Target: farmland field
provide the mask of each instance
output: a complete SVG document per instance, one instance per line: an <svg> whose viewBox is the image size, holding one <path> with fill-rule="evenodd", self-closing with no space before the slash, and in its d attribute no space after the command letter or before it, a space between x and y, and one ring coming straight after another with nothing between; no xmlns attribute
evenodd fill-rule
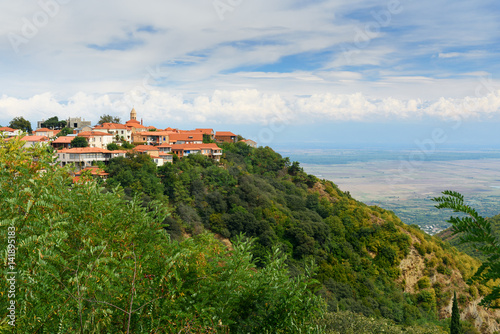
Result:
<svg viewBox="0 0 500 334"><path fill-rule="evenodd" d="M374 151L352 150L329 150L312 152L283 152L283 154L290 157L292 161L299 161L306 172L334 182L344 191L349 191L354 198L369 205L376 205L394 211L406 224L416 224L429 233L433 234L447 227L446 220L451 213L435 209L434 204L430 199L439 195L444 190L455 190L465 195L469 203L485 216L492 216L500 213L498 206L500 198L500 152L435 152L431 155L426 156L413 151Z"/></svg>

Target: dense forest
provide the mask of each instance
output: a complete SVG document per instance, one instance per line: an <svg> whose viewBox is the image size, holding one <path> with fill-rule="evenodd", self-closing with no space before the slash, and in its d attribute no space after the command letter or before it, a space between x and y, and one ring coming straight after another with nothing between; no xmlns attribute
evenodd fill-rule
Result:
<svg viewBox="0 0 500 334"><path fill-rule="evenodd" d="M458 293L461 308L488 293L488 289L478 285L468 286L464 283L480 265L479 261L461 253L447 243L423 233L418 227L405 225L392 212L358 202L331 182L306 174L299 164L281 156L268 147L253 148L243 143L223 144L224 156L220 164L200 155L192 155L157 168L146 154L114 159L105 167L110 176L106 181L92 180L90 174L72 185L71 170L52 166L51 156L39 148L22 152L14 140L1 146L2 228L17 226L17 325L27 332L50 333L167 333L184 331L191 333L321 333L381 332L392 333L441 333L449 330L449 315L445 310L450 304L454 290ZM474 319L464 319L465 333L475 333ZM6 329L9 318L3 317L1 328ZM1 300L1 307L6 310L7 300ZM1 235L0 241L6 244L7 235ZM8 291L4 279L0 290Z"/></svg>

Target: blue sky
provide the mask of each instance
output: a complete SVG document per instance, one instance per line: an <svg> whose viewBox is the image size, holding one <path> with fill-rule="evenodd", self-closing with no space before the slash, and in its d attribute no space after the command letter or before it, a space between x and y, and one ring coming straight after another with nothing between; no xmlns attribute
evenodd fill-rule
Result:
<svg viewBox="0 0 500 334"><path fill-rule="evenodd" d="M500 63L500 9L495 1L407 0L306 1L302 0L247 1L205 0L159 2L154 0L137 1L121 0L96 1L52 0L28 1L0 2L0 125L6 125L13 117L23 116L33 122L56 115L60 117L79 116L96 122L103 113L121 116L125 121L133 105L147 125L183 127L206 125L222 130L235 130L262 143L279 145L297 140L296 130L310 137L320 136L327 142L391 143L400 141L409 145L436 127L458 121L463 125L449 137L449 145L465 145L470 142L500 144L493 126L500 120ZM342 137L332 135L331 129L341 128Z"/></svg>

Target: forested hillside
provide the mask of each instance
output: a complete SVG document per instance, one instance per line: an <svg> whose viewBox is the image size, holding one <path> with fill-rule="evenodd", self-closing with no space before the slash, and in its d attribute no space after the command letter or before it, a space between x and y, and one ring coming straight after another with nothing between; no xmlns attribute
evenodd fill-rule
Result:
<svg viewBox="0 0 500 334"><path fill-rule="evenodd" d="M243 143L224 145L225 156L220 165L202 156L190 156L158 169L158 181L147 183L158 185L145 192L144 199L168 197L168 201L175 211L167 220L167 229L174 238L183 239L183 234L195 235L208 230L230 240L242 233L257 240L253 252L259 266L265 266L260 260L275 244L288 255L289 270L292 277L304 272L304 266L312 261L316 264L315 278L319 281L316 292L325 299L330 312L346 310L372 317L383 317L399 324L434 323L439 325L441 319L448 318L453 290L460 291L462 307L487 292L477 287L468 288L464 282L479 267L479 262L458 252L447 244L422 232L418 227L405 225L393 213L377 207L366 206L339 189L335 184L306 174L299 164L281 156L268 147L252 148ZM130 195L138 191L132 180L143 177L144 173L130 169L130 176L125 180L123 173L124 160L112 162L108 169L111 174L110 184L121 183Z"/></svg>
<svg viewBox="0 0 500 334"><path fill-rule="evenodd" d="M193 333L321 333L383 332L388 333L441 333L448 330L453 291L458 292L466 333L475 333L474 325L488 333L499 329L492 316L473 306L488 290L478 285L468 287L465 282L479 266L479 262L413 226L404 225L392 212L360 203L332 183L304 173L299 164L281 156L268 147L252 148L243 143L224 144L224 156L220 164L200 155L192 155L158 168L146 154L113 159L106 169L110 175L107 181L93 181L89 175L73 185L69 169L51 166L51 157L41 149L19 153L19 142L3 143L1 159L2 195L1 227L16 226L17 324L28 332L67 333L137 333L189 331ZM7 244L7 234L0 236L2 245ZM2 327L6 329L9 318L3 317ZM4 279L0 291L8 291ZM477 316L467 318L468 313L477 311ZM6 309L7 299L2 299L2 308Z"/></svg>

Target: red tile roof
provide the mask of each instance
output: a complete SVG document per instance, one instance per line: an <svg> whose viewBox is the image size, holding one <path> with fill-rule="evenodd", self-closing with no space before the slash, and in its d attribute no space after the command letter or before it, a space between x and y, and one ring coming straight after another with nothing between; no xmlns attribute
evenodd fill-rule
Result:
<svg viewBox="0 0 500 334"><path fill-rule="evenodd" d="M209 128L197 128L194 130L199 131L205 134L210 134L214 133L214 130Z"/></svg>
<svg viewBox="0 0 500 334"><path fill-rule="evenodd" d="M35 135L31 136L26 136L20 139L24 141L35 142L47 141L49 139L45 136L42 136Z"/></svg>
<svg viewBox="0 0 500 334"><path fill-rule="evenodd" d="M78 136L83 137L104 136L112 136L114 135L109 133L97 131L85 131L83 132L78 133Z"/></svg>
<svg viewBox="0 0 500 334"><path fill-rule="evenodd" d="M35 132L45 132L54 131L54 130L46 128L40 128L34 131Z"/></svg>
<svg viewBox="0 0 500 334"><path fill-rule="evenodd" d="M110 150L100 148L92 147L85 147L83 148L74 148L58 150L57 153L70 153L75 154L94 153L111 153L114 151L108 151Z"/></svg>
<svg viewBox="0 0 500 334"><path fill-rule="evenodd" d="M64 144L69 143L76 137L74 136L60 136L55 140L51 143L56 143L56 144L60 143Z"/></svg>
<svg viewBox="0 0 500 334"><path fill-rule="evenodd" d="M171 141L202 141L203 139L203 134L201 133L173 133L169 135L170 142Z"/></svg>
<svg viewBox="0 0 500 334"><path fill-rule="evenodd" d="M14 129L9 127L0 127L0 131L2 131L13 132L17 130L18 129Z"/></svg>
<svg viewBox="0 0 500 334"><path fill-rule="evenodd" d="M229 131L218 131L215 136L217 137L220 136L232 136L236 137L237 136L233 133Z"/></svg>
<svg viewBox="0 0 500 334"><path fill-rule="evenodd" d="M156 147L151 145L139 145L134 148L134 150L139 151L158 151L160 150Z"/></svg>
<svg viewBox="0 0 500 334"><path fill-rule="evenodd" d="M128 127L141 128L146 128L146 127L142 125L139 121L135 120L130 120L126 122L126 126Z"/></svg>
<svg viewBox="0 0 500 334"><path fill-rule="evenodd" d="M221 150L221 148L214 143L207 143L203 144L171 144L172 150L176 149L177 150L181 149L184 150L190 149L194 150L199 149L206 149Z"/></svg>
<svg viewBox="0 0 500 334"><path fill-rule="evenodd" d="M125 125L116 123L102 123L104 124L94 126L94 129L127 129L129 128Z"/></svg>

